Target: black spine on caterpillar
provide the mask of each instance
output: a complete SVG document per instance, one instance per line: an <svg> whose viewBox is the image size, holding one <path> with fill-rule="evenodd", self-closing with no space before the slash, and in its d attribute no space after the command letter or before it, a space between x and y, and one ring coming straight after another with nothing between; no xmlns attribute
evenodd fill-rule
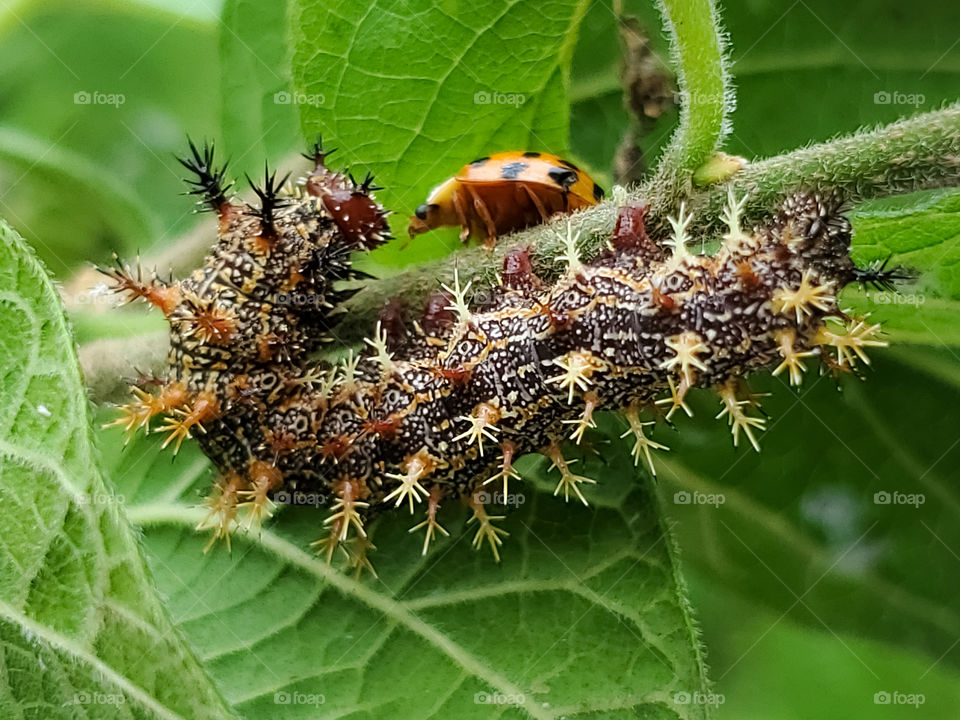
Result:
<svg viewBox="0 0 960 720"><path fill-rule="evenodd" d="M201 197L200 205L205 209L219 213L222 206L229 202L228 194L233 184L226 181L227 161L218 167L215 163L215 151L212 143L205 143L202 150L198 149L192 140L188 140L190 155L183 158L178 158L179 162L196 177L186 181L191 188L187 194Z"/></svg>
<svg viewBox="0 0 960 720"><path fill-rule="evenodd" d="M269 401L285 386L313 382L301 376L308 357L334 330L340 316L337 306L347 294L336 283L363 276L351 267L351 252L373 248L389 239L386 214L365 185L355 184L347 175L327 169L319 141L312 157L316 161L301 190L291 192L268 170L262 185L251 184L260 203L250 205L229 198L225 167L217 167L212 145L199 149L190 142L191 155L180 162L196 176L187 181L219 217L218 240L200 267L183 280L164 282L154 274L148 279L124 266L104 271L113 279L117 290L160 307L170 323L169 369L157 394L139 393L137 400L127 406L120 422L132 430L147 426L154 416L165 415L169 441L178 445L192 433L225 474L248 466L255 451L266 445L259 425L271 417Z"/></svg>

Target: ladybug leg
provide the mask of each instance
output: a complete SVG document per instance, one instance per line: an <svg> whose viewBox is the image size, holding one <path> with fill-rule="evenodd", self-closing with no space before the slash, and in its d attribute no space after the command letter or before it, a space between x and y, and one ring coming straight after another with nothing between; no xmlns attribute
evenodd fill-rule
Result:
<svg viewBox="0 0 960 720"><path fill-rule="evenodd" d="M485 203L474 191L467 186L467 191L470 195L473 202L473 206L477 214L486 226L487 236L485 241L485 245L488 249L492 249L495 243L497 236L496 226Z"/></svg>
<svg viewBox="0 0 960 720"><path fill-rule="evenodd" d="M549 215L540 199L534 191L525 183L520 183L521 186L528 196L536 208L543 222L545 222L549 219Z"/></svg>
<svg viewBox="0 0 960 720"><path fill-rule="evenodd" d="M470 223L467 216L463 198L460 192L454 192L452 196L454 209L458 219L461 229L459 236L461 242L466 243L468 240L471 232Z"/></svg>

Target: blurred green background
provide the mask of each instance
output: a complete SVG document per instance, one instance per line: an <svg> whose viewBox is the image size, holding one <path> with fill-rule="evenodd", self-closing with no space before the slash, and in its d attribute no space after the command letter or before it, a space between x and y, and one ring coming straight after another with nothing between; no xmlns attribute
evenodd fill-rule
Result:
<svg viewBox="0 0 960 720"><path fill-rule="evenodd" d="M679 438L659 429L672 448L661 482L664 495L698 490L724 493L721 507L671 505L694 604L702 620L712 676L725 699L720 718L945 718L954 715L960 695L960 539L956 410L960 401L960 362L955 346L929 342L881 352L867 385L849 378L838 397L829 378L795 393L773 379L759 385L776 391L768 406L775 421L760 456L731 452L726 431L710 426L705 398ZM0 214L31 242L54 275L66 283L90 262L171 248L198 223L174 155L184 150L186 136L226 140L234 171L259 172L264 158L284 163L303 143L296 107L273 99L291 87L283 3L254 10L249 2L84 0L71 2L5 2L0 10ZM743 0L725 8L739 101L727 150L752 159L956 100L960 86L960 5L936 0L863 2ZM616 148L628 124L619 79L620 49L613 6L600 0L588 6L573 55L569 143L556 149L586 163L609 188ZM956 246L955 209L928 195L911 201L916 225ZM447 251L447 244L427 236L405 251L399 242L381 251L374 263L387 270ZM129 331L129 325L73 308L83 339ZM648 4L631 2L624 9L651 31L654 52L667 57L656 14ZM411 204L443 176L386 196L402 225ZM884 490L926 493L922 508L875 505L872 494ZM677 114L669 108L642 141L650 158L669 136ZM875 704L875 694L884 692L924 693L921 707ZM857 227L880 226L896 205L873 204Z"/></svg>

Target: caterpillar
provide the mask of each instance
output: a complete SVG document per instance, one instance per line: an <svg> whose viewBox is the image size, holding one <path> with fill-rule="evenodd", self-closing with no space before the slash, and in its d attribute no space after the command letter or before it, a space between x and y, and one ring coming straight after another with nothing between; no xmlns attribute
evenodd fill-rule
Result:
<svg viewBox="0 0 960 720"><path fill-rule="evenodd" d="M692 413L684 398L691 387L715 388L735 446L744 440L755 448L766 421L742 377L765 368L799 386L811 362L838 374L869 362L866 349L884 346L879 326L840 309L837 294L852 281L885 286L900 278L900 268L856 267L850 257L851 227L840 198L829 193L799 192L787 197L766 222L746 232L740 225L745 200L730 190L722 218L727 230L715 253L691 252L690 217L681 203L668 237L651 238L645 229L646 206L624 205L606 249L590 261L580 257L577 234L567 222L562 276L550 284L538 278L527 250L511 251L484 307L470 308L470 288L457 277L430 296L421 318L411 321L399 303L387 303L365 350L333 364L316 359L316 352L343 320L341 281L365 277L351 266L351 256L388 240L387 212L376 200L371 177L361 182L328 167L320 141L305 155L314 167L295 189L269 172L255 189L257 206L231 199L224 165L217 167L212 146L196 147L181 162L192 173L191 190L218 219L218 240L200 268L181 281L167 280L121 264L104 269L117 293L159 307L171 325L167 373L140 383L114 423L132 434L140 429L164 433L175 451L192 436L220 472L200 527L229 545L231 529L257 527L273 514L279 493L310 492L328 498L323 537L314 544L329 562L341 551L356 568L370 567L368 523L379 512L402 509L422 514L412 529L424 533L423 554L441 533L438 510L447 499L463 496L472 510L473 545L489 547L497 561L506 534L482 499L521 480L513 464L522 454L546 454L558 479L555 494L587 504L592 479L577 474L563 453L564 442L581 443L600 409L623 412L635 462L656 473L651 451L667 449L648 434L658 417L669 422L676 412Z"/></svg>

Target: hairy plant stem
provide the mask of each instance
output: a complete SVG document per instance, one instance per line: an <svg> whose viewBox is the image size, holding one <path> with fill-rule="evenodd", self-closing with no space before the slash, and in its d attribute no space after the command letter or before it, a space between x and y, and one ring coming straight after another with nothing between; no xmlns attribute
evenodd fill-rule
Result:
<svg viewBox="0 0 960 720"><path fill-rule="evenodd" d="M651 209L657 214L670 211L673 200L690 192L692 174L716 152L729 129L728 117L736 105L726 61L726 39L720 27L719 16L714 0L659 0L658 4L669 40L679 87L680 113L678 126L661 158L651 182L664 191L650 199Z"/></svg>
<svg viewBox="0 0 960 720"><path fill-rule="evenodd" d="M788 193L800 189L833 189L852 203L867 199L926 189L956 186L960 181L960 102L938 111L930 112L873 129L863 129L847 137L798 149L776 157L749 164L731 179L739 195L748 194L745 214L748 220L759 220ZM719 228L719 211L727 195L727 187L725 183L692 195L688 203L697 216L695 227L703 233Z"/></svg>

